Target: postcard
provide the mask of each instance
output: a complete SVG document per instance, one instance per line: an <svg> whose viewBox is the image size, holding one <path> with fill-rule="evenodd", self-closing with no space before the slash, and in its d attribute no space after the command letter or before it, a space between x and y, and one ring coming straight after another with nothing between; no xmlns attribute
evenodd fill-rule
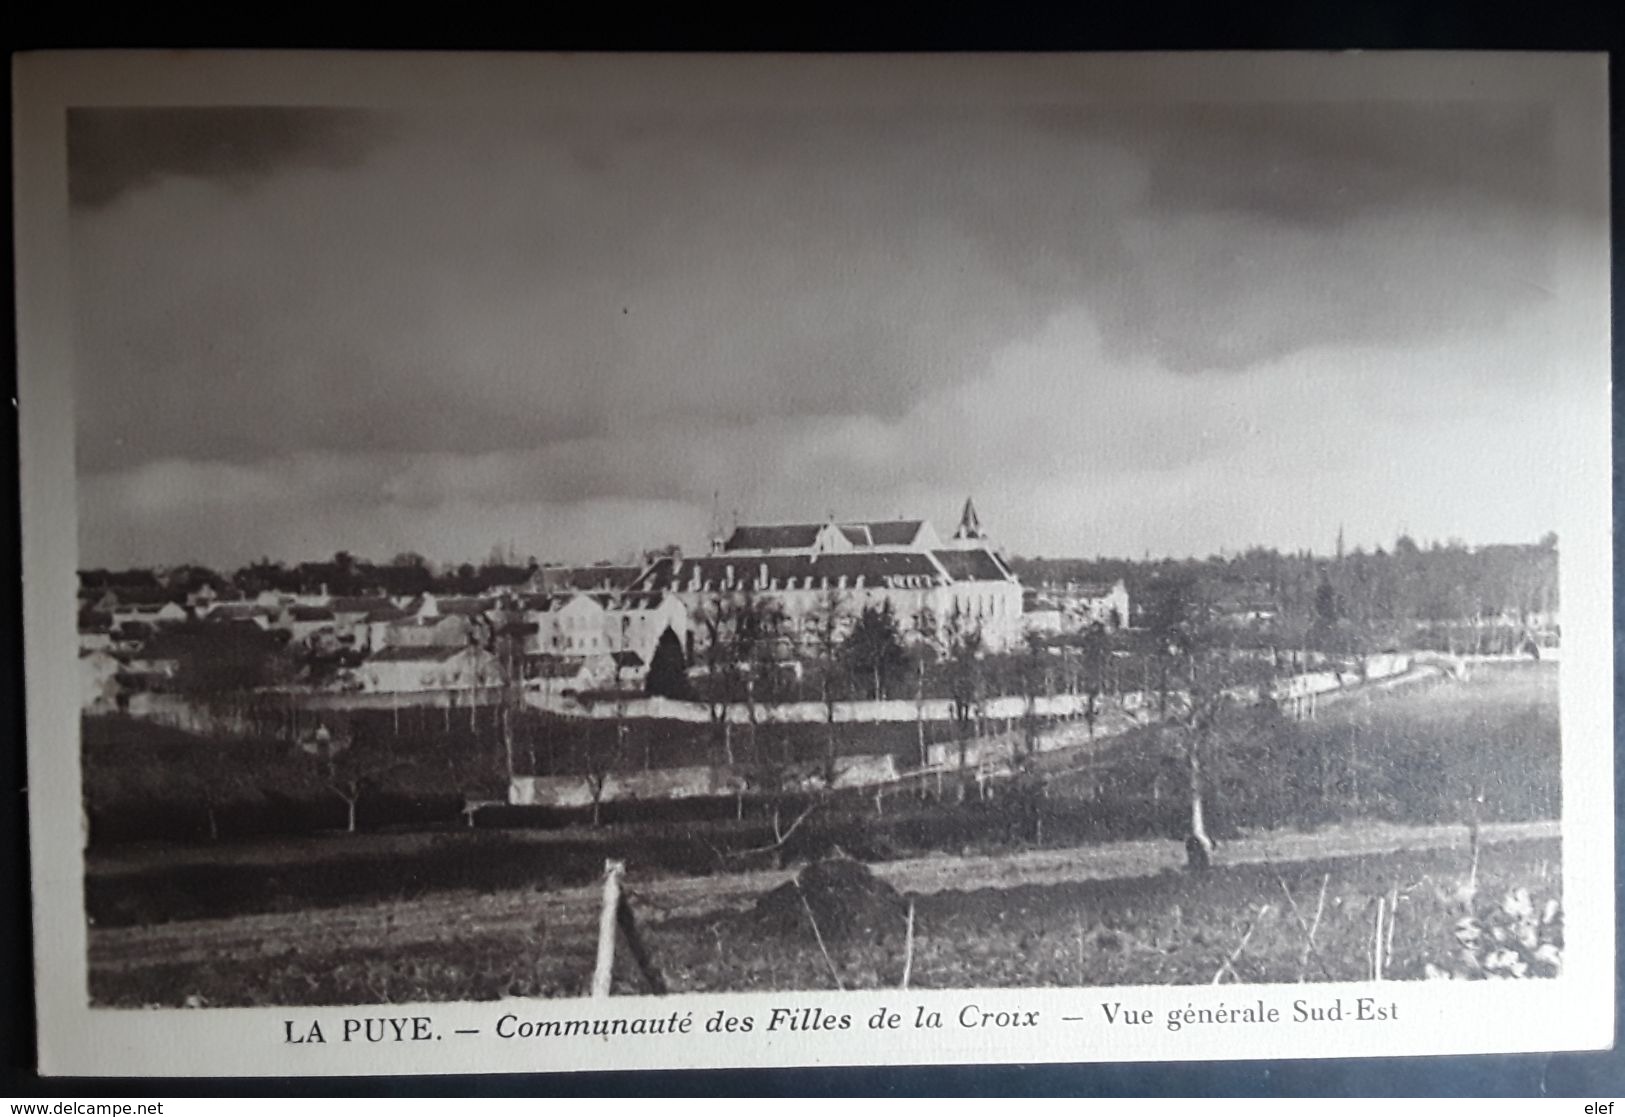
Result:
<svg viewBox="0 0 1625 1117"><path fill-rule="evenodd" d="M59 1075L355 1075L591 1069L1238 1059L1590 1050L1613 1044L1614 960L1610 308L1606 59L1532 54L763 56L178 53L34 54L15 61L15 160L29 801L41 1071Z"/></svg>

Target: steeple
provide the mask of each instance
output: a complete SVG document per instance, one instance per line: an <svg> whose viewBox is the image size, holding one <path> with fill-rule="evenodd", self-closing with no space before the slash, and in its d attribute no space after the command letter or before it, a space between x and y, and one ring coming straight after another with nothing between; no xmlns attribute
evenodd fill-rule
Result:
<svg viewBox="0 0 1625 1117"><path fill-rule="evenodd" d="M709 533L709 541L710 553L715 554L722 553L725 545L726 535L722 519L720 507L720 490L714 490L713 495Z"/></svg>
<svg viewBox="0 0 1625 1117"><path fill-rule="evenodd" d="M981 526L979 518L971 498L967 496L958 527L955 532L953 538L960 540L979 540L985 538Z"/></svg>

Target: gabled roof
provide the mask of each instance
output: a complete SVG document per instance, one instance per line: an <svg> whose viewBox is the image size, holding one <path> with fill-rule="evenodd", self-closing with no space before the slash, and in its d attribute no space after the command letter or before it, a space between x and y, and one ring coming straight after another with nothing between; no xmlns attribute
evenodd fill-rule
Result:
<svg viewBox="0 0 1625 1117"><path fill-rule="evenodd" d="M724 545L725 552L742 551L808 550L814 546L827 525L815 524L785 524L781 525L744 525L736 527ZM924 526L924 520L909 520L870 521L835 524L835 528L854 547L865 548L907 547L915 544Z"/></svg>
<svg viewBox="0 0 1625 1117"><path fill-rule="evenodd" d="M288 608L288 615L294 622L323 622L335 620L333 609L323 606L315 606L295 605Z"/></svg>
<svg viewBox="0 0 1625 1117"><path fill-rule="evenodd" d="M369 662L391 663L396 662L443 662L471 650L468 645L460 646L426 646L390 647L377 651L367 658Z"/></svg>
<svg viewBox="0 0 1625 1117"><path fill-rule="evenodd" d="M932 553L955 582L980 581L1008 581L1013 576L993 552L978 548L965 550L940 550Z"/></svg>
<svg viewBox="0 0 1625 1117"><path fill-rule="evenodd" d="M251 620L257 616L270 617L275 615L276 610L253 602L232 601L215 604L205 615L205 620L211 623L239 620Z"/></svg>
<svg viewBox="0 0 1625 1117"><path fill-rule="evenodd" d="M905 546L913 544L924 526L924 522L920 520L895 520L891 521L870 522L859 526L865 528L876 547Z"/></svg>
<svg viewBox="0 0 1625 1117"><path fill-rule="evenodd" d="M631 585L644 570L639 566L605 564L579 567L543 567L532 574L528 584L540 588L543 592L611 590L623 589Z"/></svg>
<svg viewBox="0 0 1625 1117"><path fill-rule="evenodd" d="M475 616L490 610L496 605L494 599L478 597L445 597L436 599L436 607L441 616L452 615Z"/></svg>
<svg viewBox="0 0 1625 1117"><path fill-rule="evenodd" d="M736 527L724 545L724 551L747 550L798 550L812 547L824 525L814 524L744 525Z"/></svg>

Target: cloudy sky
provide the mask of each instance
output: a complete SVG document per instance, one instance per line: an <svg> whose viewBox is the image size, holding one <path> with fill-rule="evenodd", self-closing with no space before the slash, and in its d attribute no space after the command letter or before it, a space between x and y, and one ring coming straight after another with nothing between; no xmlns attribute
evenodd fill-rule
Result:
<svg viewBox="0 0 1625 1117"><path fill-rule="evenodd" d="M1565 426L1602 374L1566 336L1554 275L1558 234L1603 217L1560 209L1551 115L1539 105L1381 104L1008 110L785 110L491 115L258 109L75 110L69 124L81 553L84 565L417 552L442 560L480 559L498 545L546 559L587 560L666 542L702 546L717 503L727 521L925 516L947 529L968 493L1001 543L1022 554L1203 554L1253 544L1329 549L1341 523L1351 543L1388 543L1401 528L1423 539L1532 540L1550 528Z"/></svg>

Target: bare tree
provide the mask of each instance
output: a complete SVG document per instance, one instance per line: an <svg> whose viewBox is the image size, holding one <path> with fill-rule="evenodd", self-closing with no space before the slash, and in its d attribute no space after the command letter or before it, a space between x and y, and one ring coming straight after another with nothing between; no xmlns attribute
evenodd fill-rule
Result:
<svg viewBox="0 0 1625 1117"><path fill-rule="evenodd" d="M392 778L409 766L407 761L379 743L353 741L347 736L333 734L320 726L311 737L300 745L305 775L319 788L327 791L344 802L346 809L346 832L354 834L357 829L359 803L367 796L385 787Z"/></svg>
<svg viewBox="0 0 1625 1117"><path fill-rule="evenodd" d="M602 824L602 806L610 777L621 765L625 747L625 729L619 718L609 725L608 742L601 744L593 740L595 733L585 734L582 742L584 779L591 798L591 823L595 828Z"/></svg>
<svg viewBox="0 0 1625 1117"><path fill-rule="evenodd" d="M769 708L778 697L777 674L784 650L786 614L777 600L758 594L748 582L733 598L731 621L729 628L731 652L725 664L725 672L736 693L742 692L747 716L750 754L755 762L761 760L760 727L765 706Z"/></svg>
<svg viewBox="0 0 1625 1117"><path fill-rule="evenodd" d="M842 675L840 668L840 655L847 620L845 595L835 586L827 586L819 595L807 620L807 635L820 677L820 695L825 714L825 785L832 785L835 779L837 756L836 712Z"/></svg>
<svg viewBox="0 0 1625 1117"><path fill-rule="evenodd" d="M1084 636L1080 650L1081 666L1081 685L1086 698L1086 703L1084 716L1092 737L1099 714L1099 699L1105 684L1107 647L1106 633L1102 625L1096 623L1089 626Z"/></svg>
<svg viewBox="0 0 1625 1117"><path fill-rule="evenodd" d="M1024 638L1024 651L1017 672L1024 703L1023 716L1023 741L1026 753L1036 753L1040 718L1037 708L1039 697L1050 697L1051 678L1049 670L1047 645L1043 636L1036 632L1027 632Z"/></svg>
<svg viewBox="0 0 1625 1117"><path fill-rule="evenodd" d="M733 595L719 588L711 592L695 611L694 618L700 630L702 642L700 651L706 668L705 695L709 711L713 742L725 763L731 767L736 763L732 742L730 719L732 668L734 661L734 633L736 617L736 605Z"/></svg>
<svg viewBox="0 0 1625 1117"><path fill-rule="evenodd" d="M1165 728L1174 735L1186 769L1189 806L1189 831L1186 842L1189 865L1196 869L1208 868L1215 845L1208 828L1208 797L1213 787L1212 770L1224 761L1227 741L1246 730L1247 711L1273 700L1273 659L1239 650L1225 627L1214 623L1211 607L1192 586L1173 587L1170 599L1160 608L1152 635L1165 662L1164 708Z"/></svg>
<svg viewBox="0 0 1625 1117"><path fill-rule="evenodd" d="M925 730L925 683L927 670L941 654L941 633L935 611L923 602L911 619L911 636L915 665L916 724L920 763L923 768L929 762Z"/></svg>
<svg viewBox="0 0 1625 1117"><path fill-rule="evenodd" d="M974 717L979 719L984 699L984 675L982 661L984 638L980 624L955 601L947 618L944 634L944 644L948 665L954 719L958 743L961 795L965 794L969 774L968 749Z"/></svg>

